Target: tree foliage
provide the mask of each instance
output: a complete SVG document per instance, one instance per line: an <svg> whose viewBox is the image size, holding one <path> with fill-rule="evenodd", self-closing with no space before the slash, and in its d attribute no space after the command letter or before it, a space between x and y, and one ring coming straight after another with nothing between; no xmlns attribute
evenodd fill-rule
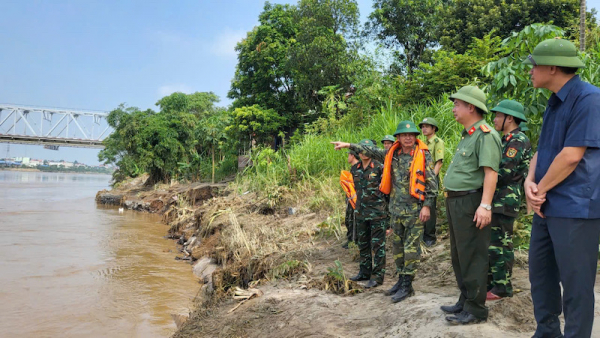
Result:
<svg viewBox="0 0 600 338"><path fill-rule="evenodd" d="M448 5L443 7L439 24L440 43L447 49L462 53L466 51L473 37L480 38L487 33L495 29L497 35L503 38L521 30L526 26L535 23L547 23L551 22L556 26L565 28L577 25L579 17L579 0L481 0L477 1L465 0L452 0Z"/></svg>
<svg viewBox="0 0 600 338"><path fill-rule="evenodd" d="M430 49L438 43L436 28L439 24L438 19L438 13L444 0L375 0L373 4L373 11L369 16L369 20L366 25L366 33L379 39L388 47L398 52L399 60L406 72L410 73L423 62L430 60L426 57L432 53Z"/></svg>
<svg viewBox="0 0 600 338"><path fill-rule="evenodd" d="M259 18L259 25L247 34L246 38L237 45L238 59L236 71L228 97L234 99L233 108L257 105L265 109L271 109L283 118L281 126L290 131L307 122L311 122L319 116L322 98L318 95L318 91L325 86L336 85L349 88L354 71L352 65L358 58L358 52L349 48L351 43L348 39L355 35L358 22L358 11L356 1L332 0L301 0L297 6L287 5L273 5L267 2Z"/></svg>

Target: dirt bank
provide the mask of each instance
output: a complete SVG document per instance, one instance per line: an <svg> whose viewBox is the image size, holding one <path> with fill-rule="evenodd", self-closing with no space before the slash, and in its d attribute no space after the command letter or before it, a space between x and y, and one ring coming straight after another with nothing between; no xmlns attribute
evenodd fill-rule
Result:
<svg viewBox="0 0 600 338"><path fill-rule="evenodd" d="M351 276L358 271L357 248L341 249L342 241L328 219L328 215L308 212L300 203L275 205L251 193L238 193L222 185L193 184L147 189L138 181L122 186L120 190L99 193L97 201L110 201L131 209L162 213L164 221L170 225L169 235L182 245L179 257L190 261L202 287L196 302L197 307L188 318L177 317L180 328L174 337L416 337L531 337L535 329L525 253L518 253L513 282L518 293L512 298L490 303L490 318L486 323L470 326L453 326L446 324L440 305L454 303L458 296L449 256L449 246L447 238L424 253L422 265L415 283L416 295L395 305L382 293L396 282L389 245L385 285L376 289L364 291L359 285L349 285L359 293L334 294L330 270L336 270L334 262L338 260L343 268L342 275ZM593 336L600 336L600 330L597 324Z"/></svg>

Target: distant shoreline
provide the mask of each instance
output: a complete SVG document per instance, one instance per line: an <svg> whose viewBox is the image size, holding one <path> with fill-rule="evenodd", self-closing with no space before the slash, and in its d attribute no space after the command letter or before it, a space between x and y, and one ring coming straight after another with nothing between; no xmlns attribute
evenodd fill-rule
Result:
<svg viewBox="0 0 600 338"><path fill-rule="evenodd" d="M0 167L0 171L9 171L30 172L38 172L55 173L76 174L91 174L106 175L111 176L112 173L107 173L88 171L83 172L69 171L52 171L50 170L44 171L34 168L18 168Z"/></svg>

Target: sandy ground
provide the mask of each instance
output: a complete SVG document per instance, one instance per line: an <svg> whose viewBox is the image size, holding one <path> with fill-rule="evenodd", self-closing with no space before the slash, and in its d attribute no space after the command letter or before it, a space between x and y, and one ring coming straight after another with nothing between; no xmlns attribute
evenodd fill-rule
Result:
<svg viewBox="0 0 600 338"><path fill-rule="evenodd" d="M383 286L352 296L342 296L316 289L303 289L309 280L322 278L328 266L332 266L335 259L339 259L343 264L349 276L357 272L358 267L350 252L341 248L338 242L320 242L309 258L313 266L310 272L293 280L280 280L257 287L265 294L260 297L249 300L230 313L231 309L238 305L238 301L228 300L200 316L192 319L175 337L415 337L421 338L446 337L450 338L469 337L532 337L535 327L526 266L524 264L525 254L518 255L522 263L515 267L514 285L518 292L511 298L489 303L490 316L487 322L478 325L456 326L448 324L445 320L445 314L439 309L440 305L455 304L458 294L448 255L448 243L446 239L424 255L419 277L415 281L416 296L394 305L383 292L394 284L397 279L390 274L392 266L388 252L388 272ZM600 320L597 320L592 337L600 337ZM600 305L597 298L596 317L600 317ZM600 292L600 282L595 289Z"/></svg>

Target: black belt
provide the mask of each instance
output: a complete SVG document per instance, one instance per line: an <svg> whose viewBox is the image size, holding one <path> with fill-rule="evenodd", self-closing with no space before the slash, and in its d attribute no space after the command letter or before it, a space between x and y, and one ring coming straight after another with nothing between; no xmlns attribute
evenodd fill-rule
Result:
<svg viewBox="0 0 600 338"><path fill-rule="evenodd" d="M484 189L483 188L479 188L479 189L470 190L466 191L445 191L444 196L447 198L459 197L468 195L474 193L480 192Z"/></svg>

